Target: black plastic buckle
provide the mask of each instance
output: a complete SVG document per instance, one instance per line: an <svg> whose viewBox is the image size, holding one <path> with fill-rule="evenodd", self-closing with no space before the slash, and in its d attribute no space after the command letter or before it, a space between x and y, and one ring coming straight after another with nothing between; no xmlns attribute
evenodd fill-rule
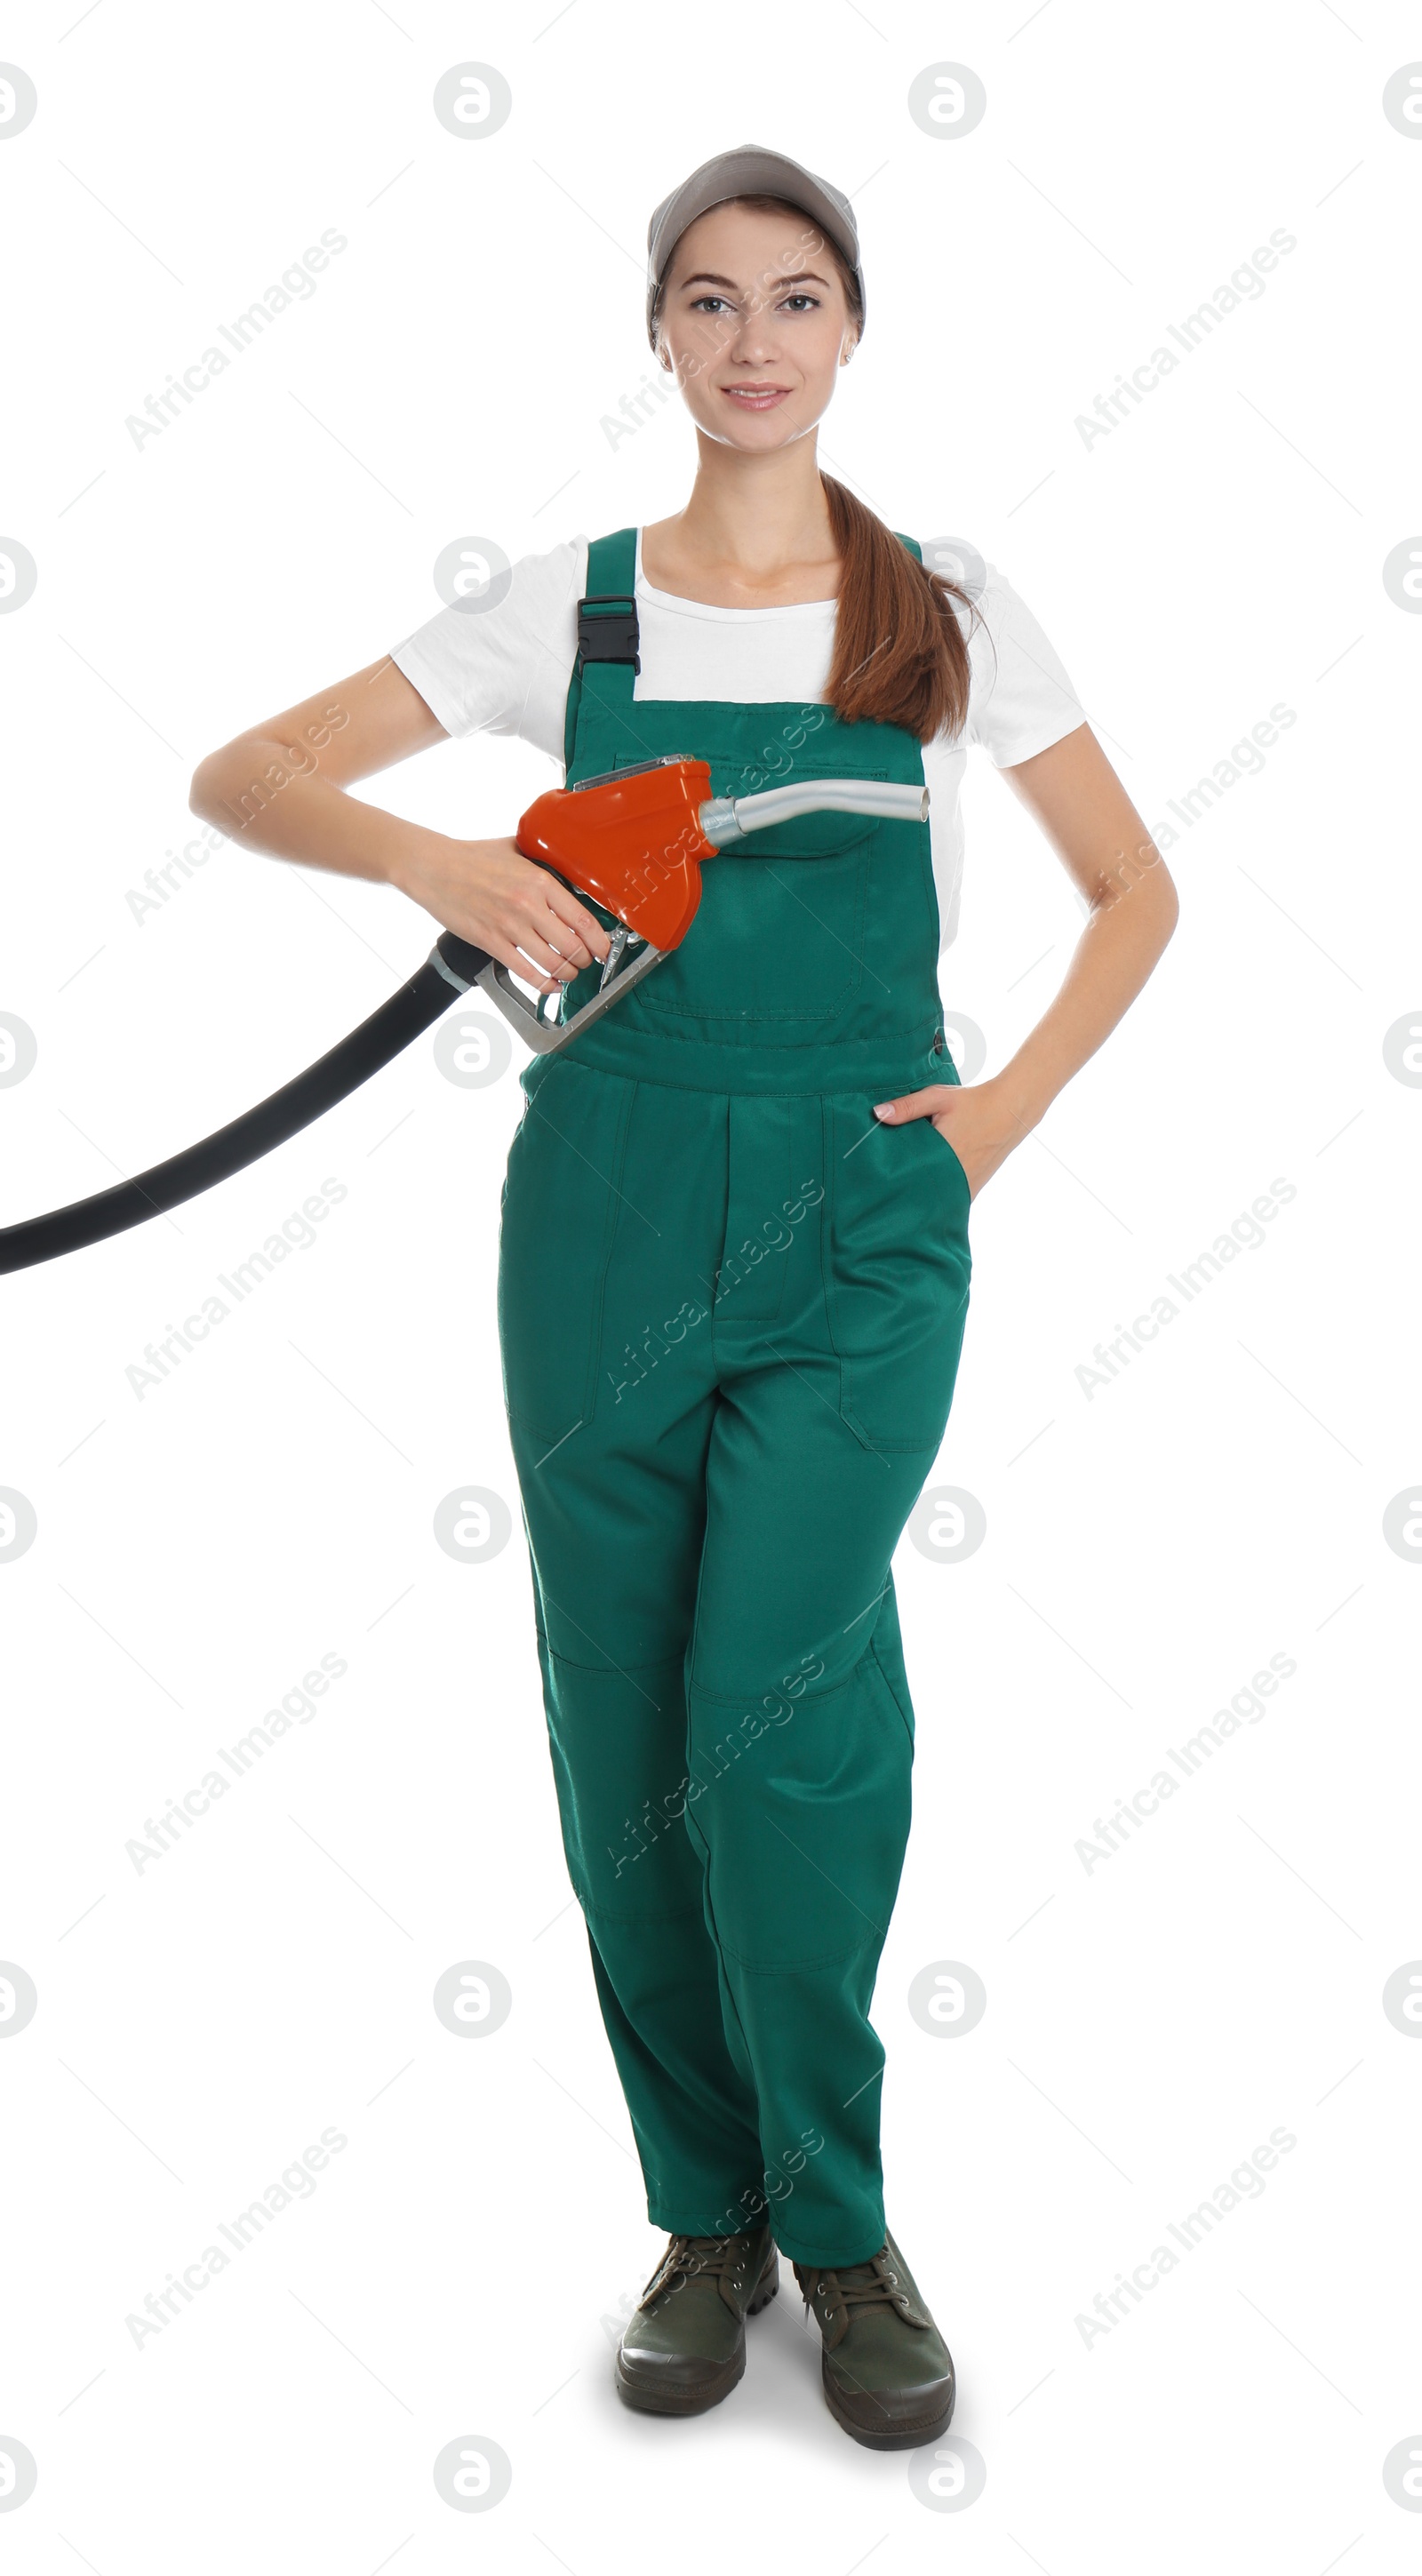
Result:
<svg viewBox="0 0 1422 2576"><path fill-rule="evenodd" d="M639 626L635 597L631 594L587 594L578 601L578 657L580 666L589 661L631 663L634 673L640 673Z"/></svg>

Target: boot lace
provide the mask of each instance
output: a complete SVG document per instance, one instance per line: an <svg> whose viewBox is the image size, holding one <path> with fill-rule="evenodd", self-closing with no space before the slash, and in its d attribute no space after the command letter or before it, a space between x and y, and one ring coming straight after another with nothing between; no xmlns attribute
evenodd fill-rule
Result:
<svg viewBox="0 0 1422 2576"><path fill-rule="evenodd" d="M848 2326L853 2308L889 2305L908 2316L911 2305L886 2246L868 2267L851 2267L846 2271L819 2268L803 2271L796 2265L803 2295L806 2324L812 2299L817 2293L826 2299L825 2322L830 2325L842 2313Z"/></svg>
<svg viewBox="0 0 1422 2576"><path fill-rule="evenodd" d="M709 2278L717 2281L728 2272L742 2268L745 2261L744 2240L733 2237L700 2237L672 2234L664 2255L638 2305L644 2309L665 2292L683 2287L689 2278ZM732 2249L738 2245L742 2250L734 2255Z"/></svg>

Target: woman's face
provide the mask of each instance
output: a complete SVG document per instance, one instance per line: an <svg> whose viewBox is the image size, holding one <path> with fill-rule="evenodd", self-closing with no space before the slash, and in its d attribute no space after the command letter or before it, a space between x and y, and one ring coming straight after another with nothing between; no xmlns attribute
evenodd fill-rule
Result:
<svg viewBox="0 0 1422 2576"><path fill-rule="evenodd" d="M748 454L774 451L813 429L832 399L838 370L856 339L838 265L813 217L791 209L773 214L731 202L701 215L679 238L668 273L660 321L659 359L673 374L699 430Z"/></svg>

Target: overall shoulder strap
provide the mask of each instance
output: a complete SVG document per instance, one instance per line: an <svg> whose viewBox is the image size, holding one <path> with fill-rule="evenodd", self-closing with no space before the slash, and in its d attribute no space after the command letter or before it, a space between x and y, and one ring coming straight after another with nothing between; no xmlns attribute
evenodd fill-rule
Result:
<svg viewBox="0 0 1422 2576"><path fill-rule="evenodd" d="M901 532L894 531L899 541L921 565L922 561L922 552L920 544L913 537L906 535Z"/></svg>
<svg viewBox="0 0 1422 2576"><path fill-rule="evenodd" d="M601 696L630 704L633 678L640 669L638 616L634 592L636 529L627 527L589 542L586 590L577 605L577 646L565 710L565 770L572 766L586 668L592 664L597 670L596 688Z"/></svg>

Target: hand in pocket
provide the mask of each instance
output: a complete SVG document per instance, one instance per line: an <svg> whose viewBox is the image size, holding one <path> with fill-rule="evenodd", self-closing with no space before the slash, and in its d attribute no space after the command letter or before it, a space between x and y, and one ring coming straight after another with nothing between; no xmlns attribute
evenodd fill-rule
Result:
<svg viewBox="0 0 1422 2576"><path fill-rule="evenodd" d="M901 1124L927 1117L961 1164L972 1200L1027 1131L1012 1117L995 1079L973 1085L935 1084L874 1106L874 1114L883 1124Z"/></svg>

